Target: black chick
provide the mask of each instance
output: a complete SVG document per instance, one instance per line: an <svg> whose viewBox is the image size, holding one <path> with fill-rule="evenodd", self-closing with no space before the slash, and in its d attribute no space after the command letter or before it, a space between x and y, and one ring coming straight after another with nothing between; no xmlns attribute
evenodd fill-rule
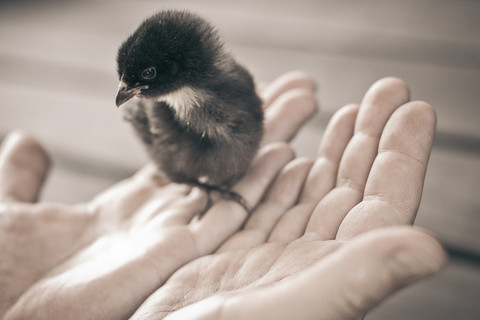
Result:
<svg viewBox="0 0 480 320"><path fill-rule="evenodd" d="M126 117L132 124L146 146L150 156L167 177L174 182L200 186L208 190L220 191L246 207L245 201L229 189L246 171L258 149L263 131L263 113L260 100L256 93L251 75L226 52L216 30L204 20L195 14L185 11L168 10L160 12L145 20L139 27L119 48L117 59L120 83L115 103L118 107L135 96L140 98L138 102L127 106Z"/></svg>

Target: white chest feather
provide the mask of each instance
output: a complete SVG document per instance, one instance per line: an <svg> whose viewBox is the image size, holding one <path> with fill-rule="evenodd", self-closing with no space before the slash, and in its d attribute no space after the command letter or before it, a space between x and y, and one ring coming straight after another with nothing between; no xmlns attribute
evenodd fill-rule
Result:
<svg viewBox="0 0 480 320"><path fill-rule="evenodd" d="M175 116L180 120L185 122L188 117L190 112L195 108L201 107L202 103L205 99L205 93L197 89L194 89L190 87L183 87L165 96L160 98L159 101L164 101L170 105L175 111Z"/></svg>

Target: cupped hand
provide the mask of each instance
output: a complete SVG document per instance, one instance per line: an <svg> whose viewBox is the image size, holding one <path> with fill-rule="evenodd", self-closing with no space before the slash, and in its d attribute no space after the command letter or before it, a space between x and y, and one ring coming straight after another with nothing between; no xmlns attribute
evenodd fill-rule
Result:
<svg viewBox="0 0 480 320"><path fill-rule="evenodd" d="M75 319L84 318L107 319L122 319L133 313L144 300L167 280L171 274L183 265L201 256L210 254L243 225L248 214L236 202L222 201L216 204L200 219L196 216L206 205L206 195L197 189L156 178L154 168L148 165L134 176L115 185L88 203L71 206L37 201L50 164L48 155L32 137L20 132L8 135L3 144L0 156L0 248L2 258L0 273L0 315L5 315L5 319ZM316 110L313 80L303 73L295 72L283 75L263 89L261 94L265 102L265 130L264 145L245 177L234 187L252 206L260 202L265 191L282 167L294 157L288 145L277 142L289 140L303 124Z"/></svg>
<svg viewBox="0 0 480 320"><path fill-rule="evenodd" d="M315 162L303 159L293 160L284 167L243 228L231 236L213 254L199 258L185 265L172 275L165 284L147 299L134 315L132 319L288 319L358 319L390 294L409 283L437 272L445 263L445 253L436 239L422 230L411 227L419 205L435 127L435 113L429 104L419 101L409 102L409 92L405 83L396 78L386 78L377 82L369 89L360 105L349 105L339 110L331 120L322 139Z"/></svg>

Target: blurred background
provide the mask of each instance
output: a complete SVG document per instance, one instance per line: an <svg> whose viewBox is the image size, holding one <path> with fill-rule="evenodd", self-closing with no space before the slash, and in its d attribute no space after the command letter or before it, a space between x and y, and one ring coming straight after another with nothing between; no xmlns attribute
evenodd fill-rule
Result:
<svg viewBox="0 0 480 320"><path fill-rule="evenodd" d="M396 0L380 1L254 0L232 1L209 0L173 1L70 1L12 1L0 1L0 139L13 129L22 128L38 137L51 153L55 166L44 193L44 199L73 203L85 201L113 183L131 174L148 160L128 124L124 123L114 103L118 83L115 61L116 50L123 40L149 15L163 8L186 8L198 12L217 26L234 56L250 70L258 81L269 81L286 71L300 69L311 73L318 81L318 98L323 111L310 121L293 143L300 155L313 157L325 126L332 113L344 104L360 101L365 90L381 76L398 76L410 84L412 99L427 100L438 112L438 129L427 175L423 199L416 224L433 231L441 239L451 256L450 264L442 274L407 288L371 312L366 319L480 319L480 64L480 2L464 0L436 1Z"/></svg>

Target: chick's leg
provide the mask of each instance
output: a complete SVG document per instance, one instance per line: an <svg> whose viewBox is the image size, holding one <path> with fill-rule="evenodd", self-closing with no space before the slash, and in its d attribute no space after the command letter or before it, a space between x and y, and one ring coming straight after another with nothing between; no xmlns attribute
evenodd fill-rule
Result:
<svg viewBox="0 0 480 320"><path fill-rule="evenodd" d="M236 202L244 208L249 215L252 211L253 207L252 209L248 203L241 195L236 192L229 189L217 186L213 186L195 181L192 184L207 191L208 195L208 201L206 207L203 211L202 215L217 201L222 199L231 200ZM214 199L213 193L216 193L220 195L220 199Z"/></svg>

